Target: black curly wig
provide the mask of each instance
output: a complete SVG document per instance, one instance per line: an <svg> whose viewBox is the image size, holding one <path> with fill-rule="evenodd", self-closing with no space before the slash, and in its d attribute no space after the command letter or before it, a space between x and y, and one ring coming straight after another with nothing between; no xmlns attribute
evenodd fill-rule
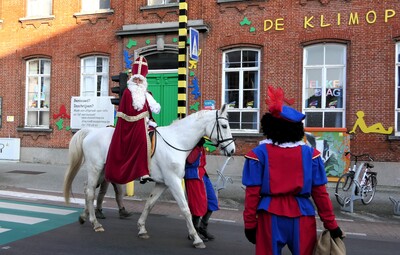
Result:
<svg viewBox="0 0 400 255"><path fill-rule="evenodd" d="M280 118L273 117L271 113L265 113L261 120L261 125L263 132L263 134L275 144L291 143L297 142L303 140L305 134L304 131L304 126L302 122L293 122Z"/></svg>

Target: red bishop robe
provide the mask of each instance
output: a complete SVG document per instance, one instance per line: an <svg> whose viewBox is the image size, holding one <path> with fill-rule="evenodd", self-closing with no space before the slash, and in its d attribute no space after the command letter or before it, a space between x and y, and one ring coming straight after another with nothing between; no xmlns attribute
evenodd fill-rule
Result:
<svg viewBox="0 0 400 255"><path fill-rule="evenodd" d="M150 151L150 144L147 131L146 117L152 118L150 108L147 102L144 104L143 109L139 111L134 109L132 105L132 97L130 89L126 89L123 94L119 107L117 115L118 119L108 152L105 168L105 176L106 180L114 183L123 184L130 182L144 175L149 174Z"/></svg>

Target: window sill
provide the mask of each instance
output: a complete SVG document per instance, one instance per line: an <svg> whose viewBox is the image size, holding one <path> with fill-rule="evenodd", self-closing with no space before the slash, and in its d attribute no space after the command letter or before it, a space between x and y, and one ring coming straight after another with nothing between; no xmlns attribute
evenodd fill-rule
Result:
<svg viewBox="0 0 400 255"><path fill-rule="evenodd" d="M140 10L150 10L155 9L170 8L174 8L179 7L179 3L171 3L169 4L158 5L146 6L140 7Z"/></svg>
<svg viewBox="0 0 400 255"><path fill-rule="evenodd" d="M388 135L387 138L387 140L392 141L400 141L400 135Z"/></svg>
<svg viewBox="0 0 400 255"><path fill-rule="evenodd" d="M17 132L38 132L49 133L53 132L53 129L52 128L38 127L19 127L15 130L17 130Z"/></svg>
<svg viewBox="0 0 400 255"><path fill-rule="evenodd" d="M244 132L246 131L241 132L237 131L232 131L232 136L235 137L263 137L263 134L255 131L249 132Z"/></svg>
<svg viewBox="0 0 400 255"><path fill-rule="evenodd" d="M114 10L110 9L106 10L100 10L93 12L85 12L77 13L73 14L73 16L76 20L77 24L83 23L84 22L89 22L93 24L97 24L95 23L99 22L97 21L102 19L109 20L109 17L114 14Z"/></svg>
<svg viewBox="0 0 400 255"><path fill-rule="evenodd" d="M53 25L52 24L52 22L55 18L54 14L49 16L44 16L32 17L28 17L20 18L19 21L24 29L26 27L29 25L31 25L35 27L36 28L40 27L42 24L46 24L49 26Z"/></svg>

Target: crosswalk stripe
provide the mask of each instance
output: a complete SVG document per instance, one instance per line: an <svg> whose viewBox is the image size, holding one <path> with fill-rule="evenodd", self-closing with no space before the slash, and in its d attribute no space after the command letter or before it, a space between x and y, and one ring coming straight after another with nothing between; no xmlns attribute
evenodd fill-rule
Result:
<svg viewBox="0 0 400 255"><path fill-rule="evenodd" d="M71 210L53 208L49 207L32 206L30 205L18 204L12 203L0 202L0 208L11 209L27 211L36 212L46 213L51 214L62 215L66 215L76 212Z"/></svg>
<svg viewBox="0 0 400 255"><path fill-rule="evenodd" d="M47 219L34 217L22 216L15 215L9 214L0 213L0 221L10 222L17 223L26 224L31 225L46 221L47 221Z"/></svg>
<svg viewBox="0 0 400 255"><path fill-rule="evenodd" d="M48 195L35 194L31 193L22 192L6 191L0 190L0 196L13 197L35 200L39 199L43 200L59 202L64 202L64 198L60 196ZM84 199L76 198L71 198L70 204L71 203L79 204L83 205L85 204L85 200Z"/></svg>
<svg viewBox="0 0 400 255"><path fill-rule="evenodd" d="M12 229L0 228L0 233L3 233L11 230Z"/></svg>

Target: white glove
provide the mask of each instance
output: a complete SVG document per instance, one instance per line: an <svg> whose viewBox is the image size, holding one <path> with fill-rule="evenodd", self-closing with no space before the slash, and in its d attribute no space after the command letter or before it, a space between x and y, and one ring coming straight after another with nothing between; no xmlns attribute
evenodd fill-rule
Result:
<svg viewBox="0 0 400 255"><path fill-rule="evenodd" d="M160 112L161 108L160 104L156 102L152 95L151 94L147 92L146 95L146 97L150 107L150 110L154 113L158 114Z"/></svg>
<svg viewBox="0 0 400 255"><path fill-rule="evenodd" d="M155 121L149 120L148 123L148 125L154 128L156 128L158 126L157 123L153 122Z"/></svg>

